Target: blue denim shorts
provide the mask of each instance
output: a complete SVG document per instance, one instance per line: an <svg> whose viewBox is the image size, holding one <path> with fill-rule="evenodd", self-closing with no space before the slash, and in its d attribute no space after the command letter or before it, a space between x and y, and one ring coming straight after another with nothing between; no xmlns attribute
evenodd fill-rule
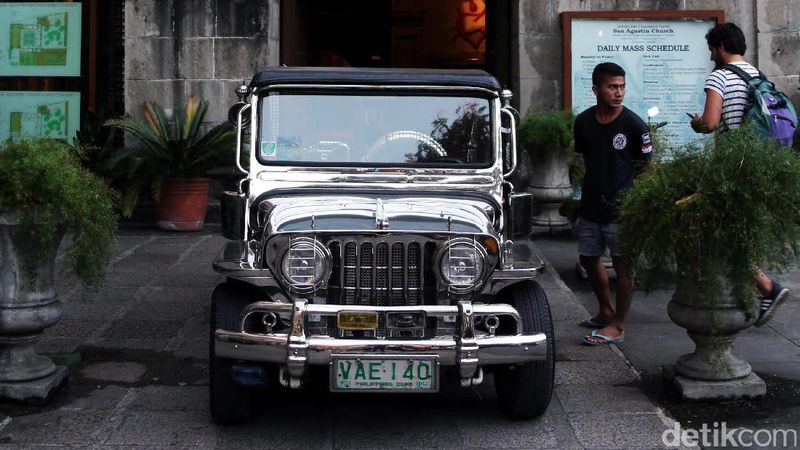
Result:
<svg viewBox="0 0 800 450"><path fill-rule="evenodd" d="M589 221L583 218L579 218L576 225L576 229L578 238L578 255L591 257L603 255L607 247L612 257L621 256L617 244L617 223L601 224Z"/></svg>

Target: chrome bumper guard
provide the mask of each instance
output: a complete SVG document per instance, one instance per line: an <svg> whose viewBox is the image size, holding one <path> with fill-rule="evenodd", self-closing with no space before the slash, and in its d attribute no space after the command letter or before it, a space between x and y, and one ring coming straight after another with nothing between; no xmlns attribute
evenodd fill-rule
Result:
<svg viewBox="0 0 800 450"><path fill-rule="evenodd" d="M521 317L512 306L504 304L474 305L464 300L456 306L381 307L342 305L311 304L304 300L298 300L293 303L256 302L248 306L242 318L254 313L272 313L291 317L289 333L254 334L217 329L215 333L215 352L218 357L280 364L285 365L289 376L296 379L302 377L307 365L329 365L333 355L355 354L406 355L436 355L440 364L444 366L458 366L462 380L477 376L481 365L514 364L546 359L547 350L545 333L523 335ZM305 318L309 315L335 316L340 311L375 311L379 313L411 311L424 311L428 317L455 316L458 324L456 336L417 340L381 339L341 339L324 336L306 336ZM475 316L512 316L517 322L516 334L501 336L475 336Z"/></svg>

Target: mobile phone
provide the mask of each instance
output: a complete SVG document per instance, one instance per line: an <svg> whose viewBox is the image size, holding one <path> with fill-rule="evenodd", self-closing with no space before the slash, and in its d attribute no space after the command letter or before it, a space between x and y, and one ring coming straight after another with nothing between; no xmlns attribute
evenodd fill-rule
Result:
<svg viewBox="0 0 800 450"><path fill-rule="evenodd" d="M686 115L689 116L690 119L694 119L694 115L690 113L686 112Z"/></svg>

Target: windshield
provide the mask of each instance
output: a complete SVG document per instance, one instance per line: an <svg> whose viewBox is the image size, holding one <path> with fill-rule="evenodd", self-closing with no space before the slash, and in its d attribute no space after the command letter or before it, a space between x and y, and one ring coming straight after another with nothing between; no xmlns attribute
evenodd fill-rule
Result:
<svg viewBox="0 0 800 450"><path fill-rule="evenodd" d="M304 163L320 165L350 164L373 165L466 165L476 167L488 167L493 162L491 131L490 101L481 97L401 95L357 95L271 92L261 100L258 158L261 163Z"/></svg>

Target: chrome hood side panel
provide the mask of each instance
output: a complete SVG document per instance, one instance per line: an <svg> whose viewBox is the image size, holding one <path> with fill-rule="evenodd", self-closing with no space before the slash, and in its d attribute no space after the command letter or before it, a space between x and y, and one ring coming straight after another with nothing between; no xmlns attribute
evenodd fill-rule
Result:
<svg viewBox="0 0 800 450"><path fill-rule="evenodd" d="M419 205L439 215L442 210L434 205L437 201L443 201L445 206L461 203L463 198L471 198L465 194L492 199L485 204L495 203L497 232L502 232L502 211L498 206L503 204L502 184L495 181L502 179L501 167L497 165L488 169L450 170L443 169L337 168L260 167L260 171L248 182L250 186L248 203L252 209L258 208L264 196L278 200L287 192L293 192L291 203L298 204L298 193L313 188L316 192L325 191L325 195L310 195L339 203L351 201L351 197L363 198L369 203L380 197L393 204L391 210L397 210L405 203L393 200L401 197L405 199L419 198ZM250 223L252 230L267 224L263 223ZM477 205L478 209L483 209L483 205Z"/></svg>
<svg viewBox="0 0 800 450"><path fill-rule="evenodd" d="M265 237L280 233L361 233L366 232L423 233L483 234L500 238L496 228L501 214L491 202L473 198L438 196L424 196L395 197L364 195L292 195L268 198L260 203L256 227L263 228Z"/></svg>

